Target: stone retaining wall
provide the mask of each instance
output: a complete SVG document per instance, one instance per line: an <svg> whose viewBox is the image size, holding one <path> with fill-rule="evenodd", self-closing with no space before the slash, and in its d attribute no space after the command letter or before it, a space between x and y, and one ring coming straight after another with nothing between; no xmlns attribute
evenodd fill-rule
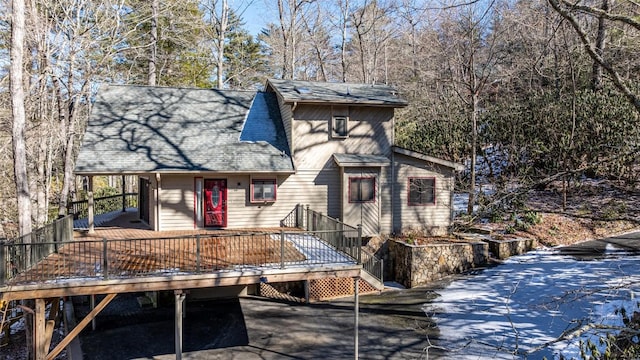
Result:
<svg viewBox="0 0 640 360"><path fill-rule="evenodd" d="M435 243L424 245L414 245L390 239L389 244L389 252L392 262L393 279L408 288L426 284L439 279L447 275L459 273L486 264L488 260L488 244L484 242L457 242Z"/></svg>
<svg viewBox="0 0 640 360"><path fill-rule="evenodd" d="M482 239L489 244L489 250L496 258L501 259L505 259L511 256L518 255L525 253L534 249L537 247L537 241L533 239L510 239L506 240L486 239Z"/></svg>

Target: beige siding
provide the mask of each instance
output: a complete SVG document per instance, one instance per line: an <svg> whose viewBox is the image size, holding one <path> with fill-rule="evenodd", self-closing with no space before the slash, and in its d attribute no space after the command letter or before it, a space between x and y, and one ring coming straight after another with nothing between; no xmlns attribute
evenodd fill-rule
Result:
<svg viewBox="0 0 640 360"><path fill-rule="evenodd" d="M346 168L344 171L342 184L343 188L342 196L343 210L343 222L353 226L360 224L362 225L363 235L368 236L374 235L380 233L380 216L381 194L380 172L380 168ZM375 187L375 201L363 203L351 203L349 200L349 182L352 177L375 178L376 182Z"/></svg>
<svg viewBox="0 0 640 360"><path fill-rule="evenodd" d="M161 178L160 226L160 230L185 230L194 228L194 176L186 175L168 175L164 174Z"/></svg>
<svg viewBox="0 0 640 360"><path fill-rule="evenodd" d="M454 178L451 170L434 164L395 153L395 164L394 169L396 182L394 182L393 231L397 233L415 231L422 231L437 234L445 234L451 222L451 195L453 188ZM435 177L436 195L436 205L414 206L408 206L408 181L409 177Z"/></svg>
<svg viewBox="0 0 640 360"><path fill-rule="evenodd" d="M250 193L251 175L223 174L178 175L163 175L161 182L161 195L162 199L160 209L161 219L160 230L181 230L194 228L194 184L196 176L205 179L227 179L227 228L270 227L278 227L280 223L295 207L298 203L308 205L312 209L334 217L340 217L340 186L338 168L334 165L318 171L300 171L296 174L290 176L271 174L257 174L252 176L256 179L277 179L277 200L272 203L252 203Z"/></svg>
<svg viewBox="0 0 640 360"><path fill-rule="evenodd" d="M393 123L393 109L389 108L363 107L348 107L348 113L349 117L347 138L333 138L330 134L331 119L334 113L343 115L347 108L316 105L300 105L295 109L293 124L293 144L294 162L297 169L320 169L332 162L331 157L333 153L352 153L384 155L389 156L392 143Z"/></svg>
<svg viewBox="0 0 640 360"><path fill-rule="evenodd" d="M381 167L379 183L380 185L380 193L379 197L380 201L380 225L379 232L383 234L389 234L393 232L392 215L392 177L391 175L393 166Z"/></svg>
<svg viewBox="0 0 640 360"><path fill-rule="evenodd" d="M245 175L243 180L230 180L228 195L228 228L257 227L277 227L284 218L295 208L296 204L309 205L311 209L322 212L331 216L339 217L339 190L333 190L339 188L339 176L336 168L319 171L301 171L294 175L277 177L277 198L275 202L264 204L250 203L250 176ZM260 175L255 178L265 179L273 177ZM241 182L243 186L237 187L237 182ZM330 197L331 193L336 194Z"/></svg>

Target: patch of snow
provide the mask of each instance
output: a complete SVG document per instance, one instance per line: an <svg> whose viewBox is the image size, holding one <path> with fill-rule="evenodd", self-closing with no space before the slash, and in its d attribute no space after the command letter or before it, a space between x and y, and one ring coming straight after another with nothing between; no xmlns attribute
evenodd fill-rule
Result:
<svg viewBox="0 0 640 360"><path fill-rule="evenodd" d="M510 258L501 265L455 281L438 292L440 297L423 306L424 312L435 320L440 333L438 345L455 350L456 359L495 358L499 359L557 357L561 354L567 358L579 357L579 343L597 335L593 331L561 341L556 340L567 330L591 323L600 324L615 324L621 316L611 316L614 310L623 306L636 308L632 300L640 289L632 283L640 281L640 272L636 269L640 256L615 257L589 261L578 261L549 249L543 249ZM628 286L624 290L620 289L621 284Z"/></svg>
<svg viewBox="0 0 640 360"><path fill-rule="evenodd" d="M94 216L94 226L101 226L108 222L113 220L123 214L122 210L112 211L107 213L101 214ZM83 218L81 219L77 219L73 221L73 225L74 229L89 229L88 218ZM127 208L125 212L136 212L139 210L136 208Z"/></svg>

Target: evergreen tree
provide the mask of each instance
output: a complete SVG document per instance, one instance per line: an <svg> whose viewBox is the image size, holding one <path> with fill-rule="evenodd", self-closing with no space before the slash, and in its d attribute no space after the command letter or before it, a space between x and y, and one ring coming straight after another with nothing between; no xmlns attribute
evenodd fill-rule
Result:
<svg viewBox="0 0 640 360"><path fill-rule="evenodd" d="M164 1L159 3L155 23L157 35L155 40L152 31L154 16L151 2L143 0L129 0L124 19L127 28L125 37L121 45L124 49L116 64L120 71L120 75L125 82L143 84L147 83L150 59L155 58L155 84L163 86L179 86L212 87L211 74L213 66L209 53L203 46L207 39L202 13L199 8L197 0L190 0L178 2L172 1Z"/></svg>
<svg viewBox="0 0 640 360"><path fill-rule="evenodd" d="M225 74L225 84L232 89L249 89L257 86L262 85L266 68L259 42L254 39L243 26L244 24L234 11L230 11L229 21L230 27L227 36L227 42L224 53L224 61L226 69Z"/></svg>

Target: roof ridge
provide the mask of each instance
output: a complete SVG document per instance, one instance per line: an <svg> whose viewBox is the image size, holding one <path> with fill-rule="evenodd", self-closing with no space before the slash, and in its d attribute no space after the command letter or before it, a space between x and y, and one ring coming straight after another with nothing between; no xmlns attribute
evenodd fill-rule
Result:
<svg viewBox="0 0 640 360"><path fill-rule="evenodd" d="M150 88L166 89L189 90L210 90L222 92L234 92L255 93L260 92L255 90L243 90L227 89L205 88L192 87L182 86L173 86L157 85L135 84L125 84L107 83L103 83L99 85L101 86L105 85L109 87L127 87Z"/></svg>

